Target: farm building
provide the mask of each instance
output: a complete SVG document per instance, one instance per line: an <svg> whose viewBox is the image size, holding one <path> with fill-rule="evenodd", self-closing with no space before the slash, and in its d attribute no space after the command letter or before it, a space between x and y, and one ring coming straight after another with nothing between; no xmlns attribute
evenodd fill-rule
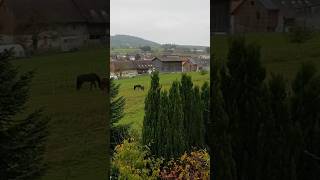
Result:
<svg viewBox="0 0 320 180"><path fill-rule="evenodd" d="M151 60L136 60L132 62L135 64L135 65L137 69L138 74L143 74L152 72L154 67L153 65L153 61Z"/></svg>
<svg viewBox="0 0 320 180"><path fill-rule="evenodd" d="M231 8L231 33L254 32L275 32L278 25L279 10L277 6L270 0L233 0Z"/></svg>
<svg viewBox="0 0 320 180"><path fill-rule="evenodd" d="M192 58L189 58L183 62L182 63L182 71L185 72L198 71L198 65L196 61Z"/></svg>
<svg viewBox="0 0 320 180"><path fill-rule="evenodd" d="M204 59L198 58L200 59L195 59L196 64L197 62L198 70L202 70L209 71L210 69L210 59Z"/></svg>
<svg viewBox="0 0 320 180"><path fill-rule="evenodd" d="M228 0L215 0L210 4L212 5L211 10L212 17L211 20L211 33L229 33L230 29L230 16L229 12L230 10L230 1Z"/></svg>
<svg viewBox="0 0 320 180"><path fill-rule="evenodd" d="M93 0L89 1L85 0L49 0L45 1L41 0L0 0L0 34L2 41L0 41L1 44L20 44L25 48L44 50L53 48L65 51L87 45L91 43L95 44L105 42L108 33L107 28L109 16L107 13L108 9L108 2L104 0Z"/></svg>
<svg viewBox="0 0 320 180"><path fill-rule="evenodd" d="M180 57L181 56L171 55L165 55L160 58L157 57L153 58L153 64L156 70L160 71L161 72L182 72L182 62L186 60L185 59Z"/></svg>
<svg viewBox="0 0 320 180"><path fill-rule="evenodd" d="M233 33L256 32L279 32L288 31L289 28L295 25L310 27L317 29L320 29L320 0L227 0L225 1L221 0L213 3L212 33Z"/></svg>
<svg viewBox="0 0 320 180"><path fill-rule="evenodd" d="M285 31L287 31L289 27L295 24L302 26L310 27L311 28L320 29L320 1L318 0L278 0L280 1L273 0L280 10L279 18L279 22L280 30Z"/></svg>
<svg viewBox="0 0 320 180"><path fill-rule="evenodd" d="M113 75L120 77L132 77L137 75L138 74L138 70L136 66L133 62L134 61L110 61L110 74Z"/></svg>

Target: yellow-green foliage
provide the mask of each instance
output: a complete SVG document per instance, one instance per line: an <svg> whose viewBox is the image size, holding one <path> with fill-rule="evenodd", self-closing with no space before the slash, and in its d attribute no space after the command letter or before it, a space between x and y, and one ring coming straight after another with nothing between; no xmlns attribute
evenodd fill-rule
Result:
<svg viewBox="0 0 320 180"><path fill-rule="evenodd" d="M119 179L141 180L150 179L157 179L160 172L160 165L163 161L160 159L156 159L150 156L149 150L147 147L141 146L139 142L133 139L128 139L130 140L125 140L122 144L116 145L115 152L112 163L113 169L116 169L118 172Z"/></svg>
<svg viewBox="0 0 320 180"><path fill-rule="evenodd" d="M123 143L116 146L115 151L112 162L112 168L114 172L113 174L117 174L118 178L124 180L128 179L132 180L159 179L159 178L164 179L193 179L210 180L210 159L209 155L206 150L202 150L194 151L190 153L184 153L181 157L177 159L173 159L165 164L163 159L154 158L150 155L150 151L146 146L142 146L140 142L134 139L130 139L123 142ZM161 163L163 167L161 167Z"/></svg>
<svg viewBox="0 0 320 180"><path fill-rule="evenodd" d="M173 160L169 161L168 166L165 167L160 174L161 179L194 179L209 180L210 178L210 158L208 153L204 150L198 150L200 151L195 151L190 153L186 153L176 160Z"/></svg>

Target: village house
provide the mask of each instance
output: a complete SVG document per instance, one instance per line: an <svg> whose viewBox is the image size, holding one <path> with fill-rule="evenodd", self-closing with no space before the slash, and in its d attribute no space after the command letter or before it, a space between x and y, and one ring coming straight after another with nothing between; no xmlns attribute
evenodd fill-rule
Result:
<svg viewBox="0 0 320 180"><path fill-rule="evenodd" d="M132 62L135 64L135 65L137 69L138 74L144 74L149 73L149 74L154 71L153 61L151 60L136 60Z"/></svg>
<svg viewBox="0 0 320 180"><path fill-rule="evenodd" d="M182 72L182 64L185 60L185 58L181 58L180 56L174 55L164 55L159 58L157 57L153 58L153 64L155 69L161 72Z"/></svg>
<svg viewBox="0 0 320 180"><path fill-rule="evenodd" d="M110 61L110 74L111 76L124 77L133 77L137 75L138 75L138 71L137 67L134 63L133 61L122 61L112 60L114 61Z"/></svg>
<svg viewBox="0 0 320 180"><path fill-rule="evenodd" d="M199 71L203 70L208 71L210 70L210 59L206 59L202 58L192 57L193 58L189 58L181 64L183 64L183 72Z"/></svg>
<svg viewBox="0 0 320 180"><path fill-rule="evenodd" d="M55 49L64 51L68 51L92 44L106 44L106 40L108 32L107 24L109 20L108 9L108 2L104 0L45 0L30 0L26 1L16 0L0 0L0 44L20 44L26 49L40 50Z"/></svg>

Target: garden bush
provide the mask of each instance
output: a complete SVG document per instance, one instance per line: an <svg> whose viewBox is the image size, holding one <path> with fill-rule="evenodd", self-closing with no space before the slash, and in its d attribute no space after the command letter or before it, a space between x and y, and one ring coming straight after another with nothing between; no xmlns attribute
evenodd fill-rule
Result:
<svg viewBox="0 0 320 180"><path fill-rule="evenodd" d="M209 179L210 170L209 163L210 160L209 155L206 150L200 150L194 151L190 153L184 153L181 157L176 159L166 160L162 158L155 158L151 155L150 150L147 146L143 146L138 140L132 138L124 141L123 143L116 146L114 156L112 162L112 170L111 174L114 179L128 179L132 180L157 179L200 179L204 180Z"/></svg>
<svg viewBox="0 0 320 180"><path fill-rule="evenodd" d="M209 180L210 178L210 169L209 165L210 163L210 159L209 155L206 150L197 150L199 151L194 151L190 153L186 153L183 155L178 159L169 161L166 166L163 167L160 173L160 178L163 179L194 179Z"/></svg>

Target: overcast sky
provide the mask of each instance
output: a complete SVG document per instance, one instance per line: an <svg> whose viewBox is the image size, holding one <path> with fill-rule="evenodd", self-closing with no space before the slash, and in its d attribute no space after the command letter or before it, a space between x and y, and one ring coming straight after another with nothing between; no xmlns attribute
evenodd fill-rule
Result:
<svg viewBox="0 0 320 180"><path fill-rule="evenodd" d="M165 43L172 43L184 45L200 45L209 46L210 42L210 0L111 0L111 14L110 19L111 31L111 35L122 34L137 36L149 40L164 44Z"/></svg>

